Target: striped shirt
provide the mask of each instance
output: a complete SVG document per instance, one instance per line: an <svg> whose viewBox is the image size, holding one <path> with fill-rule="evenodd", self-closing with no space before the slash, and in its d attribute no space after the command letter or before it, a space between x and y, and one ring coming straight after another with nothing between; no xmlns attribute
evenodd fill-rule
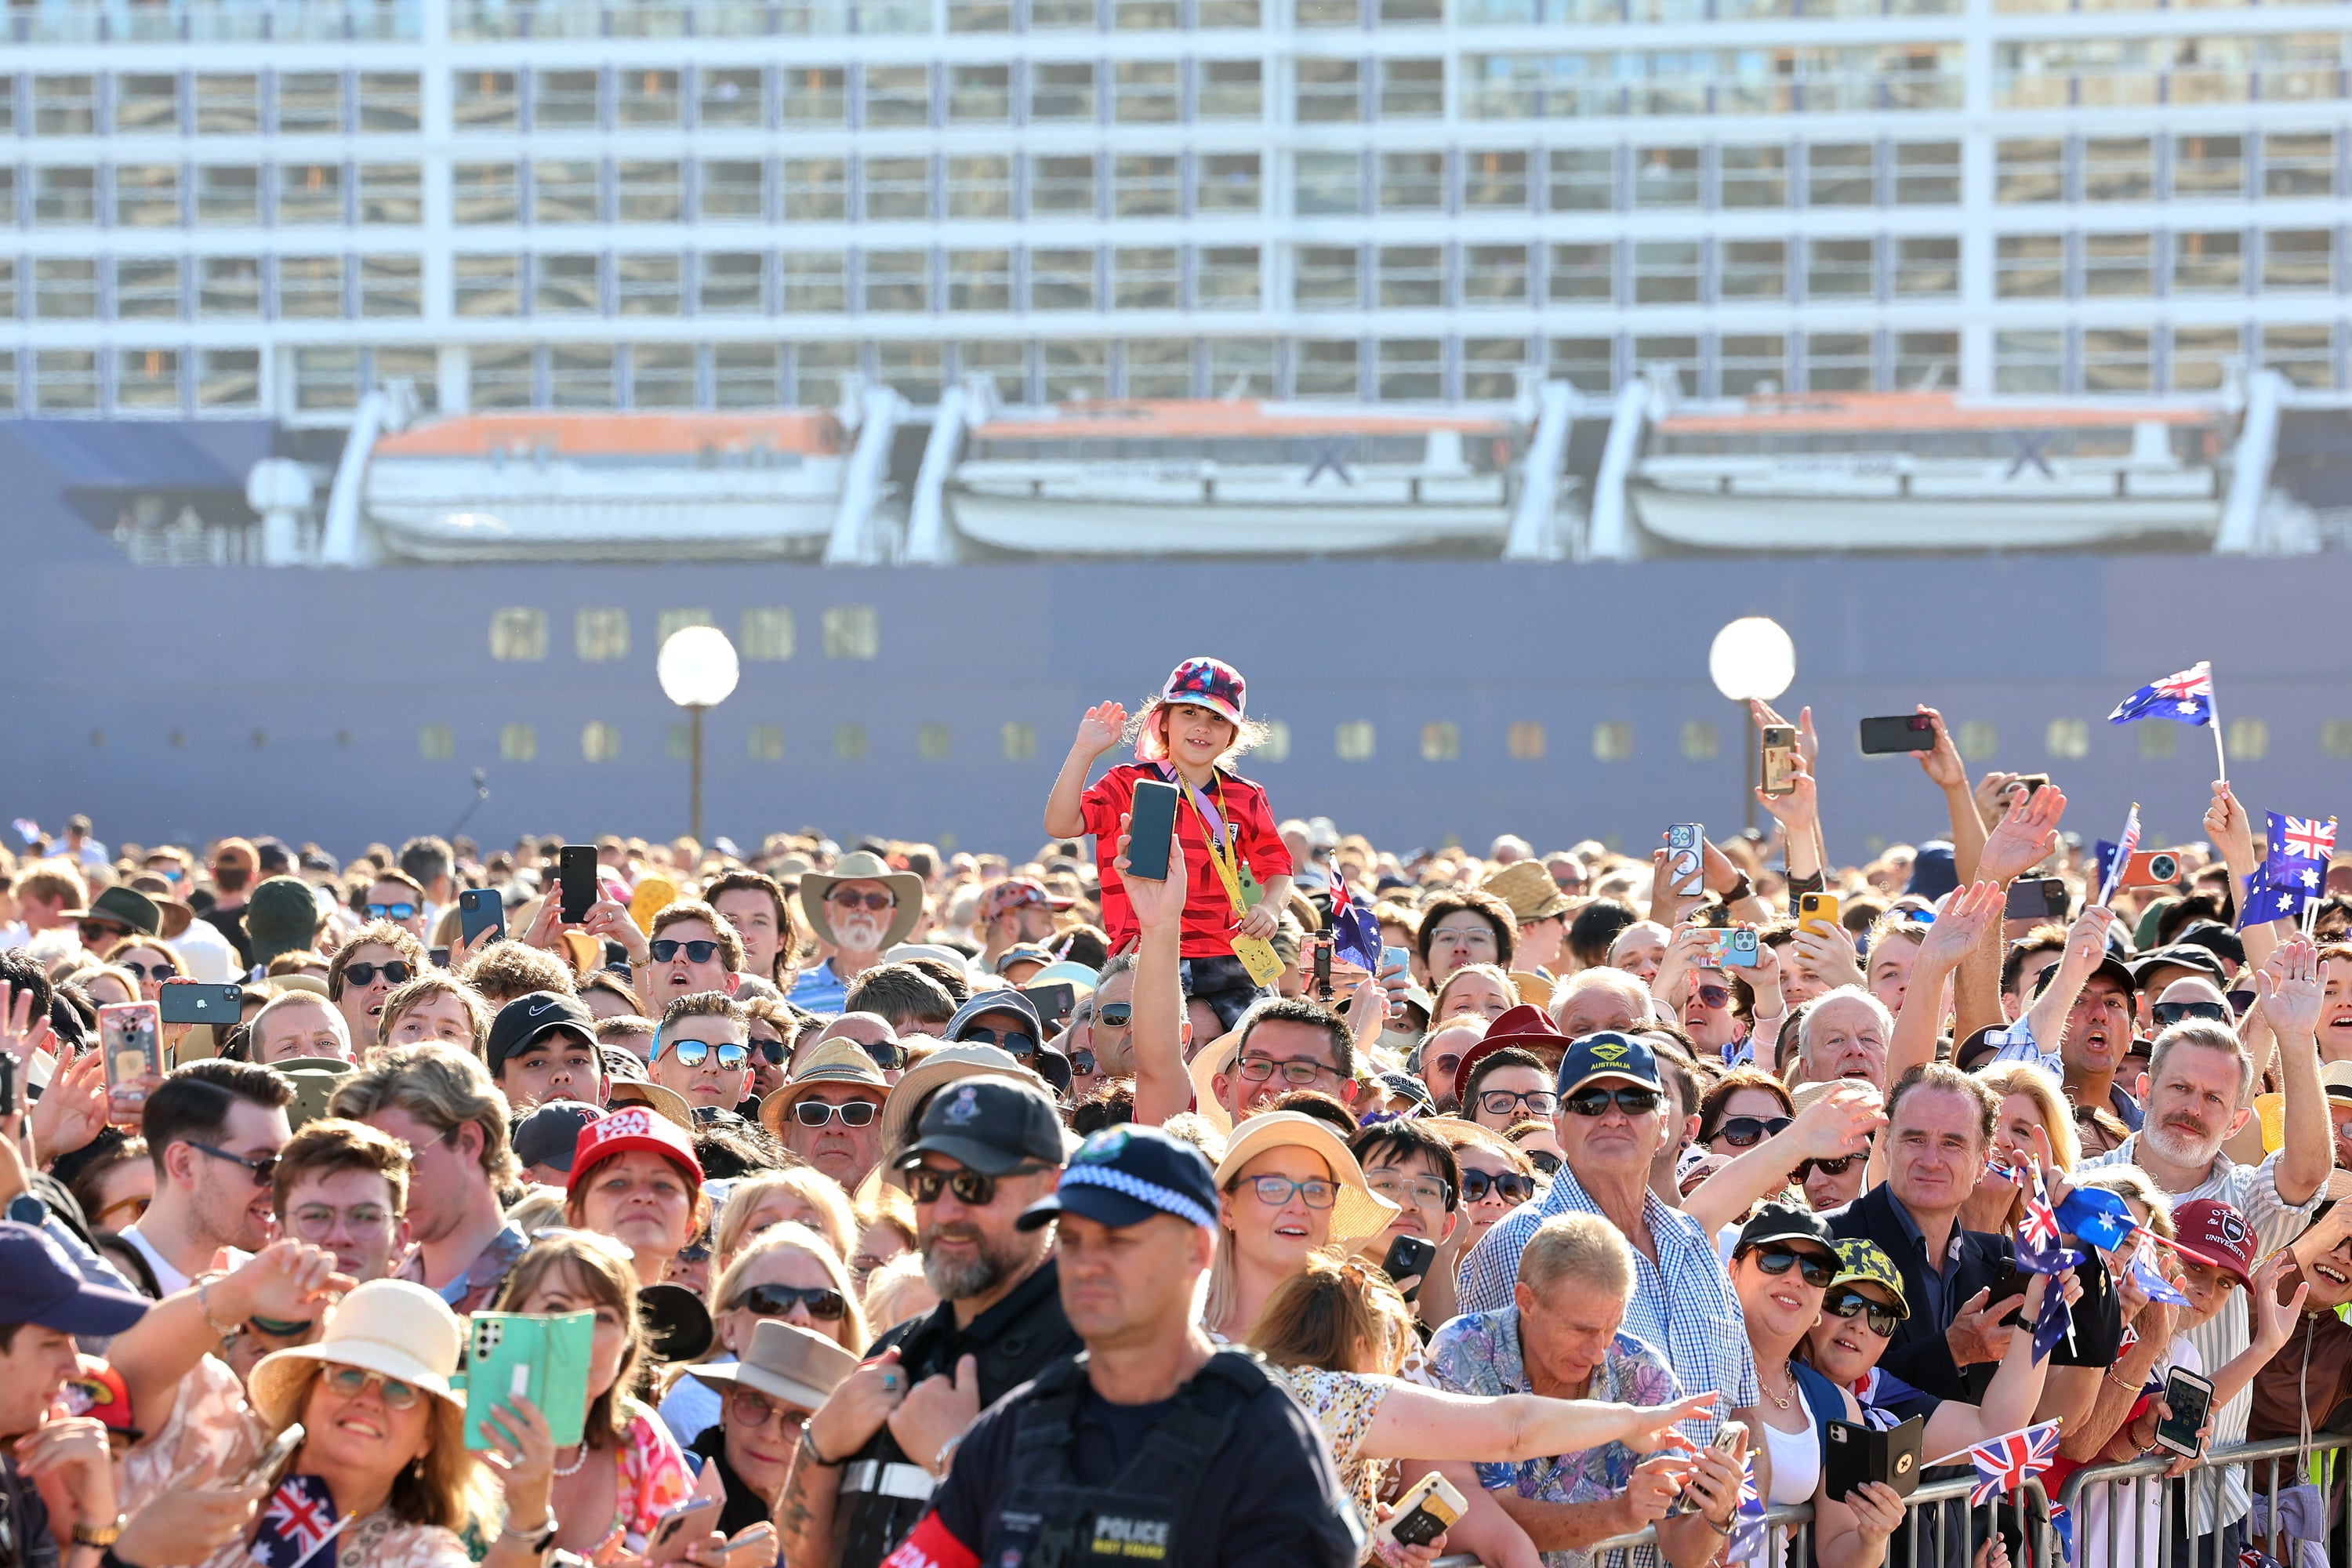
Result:
<svg viewBox="0 0 2352 1568"><path fill-rule="evenodd" d="M2173 1205L2201 1199L2219 1200L2236 1209L2253 1229L2262 1258L2287 1245L2306 1227L2326 1190L2324 1183L2300 1205L2290 1205L2280 1194L2275 1182L2284 1150L2255 1166L2242 1165L2218 1152L2205 1181L2195 1187L2168 1194ZM2245 1291L2235 1289L2210 1320L2185 1334L2210 1376L2252 1345ZM2252 1395L2250 1384L2214 1414L2211 1449L2244 1441ZM2251 1508L2251 1495L2246 1467L2227 1468L2218 1523L2226 1524L2246 1516ZM2134 1163L2139 1134L2135 1134L2110 1153L2079 1163L2076 1173ZM2217 1528L2210 1487L2194 1488L2200 1533Z"/></svg>
<svg viewBox="0 0 2352 1568"><path fill-rule="evenodd" d="M1644 1221L1656 1253L1656 1261L1634 1246L1635 1284L1622 1324L1622 1332L1663 1352L1683 1391L1717 1390L1725 1395L1714 1414L1683 1423L1679 1428L1701 1445L1712 1440L1720 1419L1733 1409L1757 1406L1761 1396L1741 1309L1711 1239L1697 1221L1645 1191ZM1496 1311L1514 1305L1520 1253L1541 1222L1556 1215L1580 1213L1607 1217L1564 1166L1553 1178L1549 1194L1520 1205L1491 1226L1462 1266L1457 1307L1462 1314Z"/></svg>

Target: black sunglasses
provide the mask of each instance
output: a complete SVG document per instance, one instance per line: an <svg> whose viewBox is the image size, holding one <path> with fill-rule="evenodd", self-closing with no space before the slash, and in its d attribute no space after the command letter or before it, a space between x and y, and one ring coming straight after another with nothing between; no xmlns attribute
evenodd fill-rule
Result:
<svg viewBox="0 0 2352 1568"><path fill-rule="evenodd" d="M719 944L714 940L680 940L679 939L654 939L648 943L650 955L656 963L664 963L671 962L683 948L689 963L701 963L709 962L719 952Z"/></svg>
<svg viewBox="0 0 2352 1568"><path fill-rule="evenodd" d="M761 1039L752 1041L751 1047L754 1055L770 1066L782 1066L788 1058L789 1053L787 1048L781 1041Z"/></svg>
<svg viewBox="0 0 2352 1568"><path fill-rule="evenodd" d="M1535 1182L1515 1170L1491 1174L1477 1170L1465 1169L1460 1172L1463 1200L1469 1205L1486 1201L1491 1190L1507 1203L1517 1204L1524 1202L1534 1194Z"/></svg>
<svg viewBox="0 0 2352 1568"><path fill-rule="evenodd" d="M2158 1028L2168 1028L2186 1019L2200 1019L2225 1023L2232 1022L2232 1016L2226 1003L2200 1001L2159 1002L2152 1005L2151 1015Z"/></svg>
<svg viewBox="0 0 2352 1568"><path fill-rule="evenodd" d="M997 1030L982 1027L968 1027L961 1035L957 1043L979 1042L995 1045L1019 1060L1034 1055L1037 1047L1037 1042L1034 1036L1024 1030Z"/></svg>
<svg viewBox="0 0 2352 1568"><path fill-rule="evenodd" d="M1823 1299L1822 1309L1828 1314L1843 1319L1864 1316L1871 1331L1883 1339L1891 1339L1904 1318L1894 1310L1851 1289L1833 1290Z"/></svg>
<svg viewBox="0 0 2352 1568"><path fill-rule="evenodd" d="M271 1184L279 1161L276 1155L249 1157L240 1156L208 1143L188 1139L189 1144L209 1157L243 1167L247 1173L256 1186L266 1186Z"/></svg>
<svg viewBox="0 0 2352 1568"><path fill-rule="evenodd" d="M173 967L169 961L163 961L150 966L125 960L118 965L142 981L151 980L160 981L177 976L180 972Z"/></svg>
<svg viewBox="0 0 2352 1568"><path fill-rule="evenodd" d="M746 1289L729 1304L729 1310L749 1310L756 1316L766 1318L787 1317L796 1304L805 1304L812 1318L830 1322L843 1318L847 1305L844 1295L830 1288L802 1288L773 1284L756 1284Z"/></svg>
<svg viewBox="0 0 2352 1568"><path fill-rule="evenodd" d="M1763 1119L1747 1116L1727 1118L1719 1123L1708 1142L1718 1137L1733 1147L1743 1149L1753 1147L1764 1139L1777 1135L1791 1125L1792 1119L1788 1117Z"/></svg>
<svg viewBox="0 0 2352 1568"><path fill-rule="evenodd" d="M1088 1048L1081 1047L1072 1051L1071 1063L1074 1073L1084 1075L1094 1075L1097 1069L1097 1059L1094 1052Z"/></svg>
<svg viewBox="0 0 2352 1568"><path fill-rule="evenodd" d="M2236 1016L2242 1017L2256 999L2257 993L2250 990L2233 990L2225 994L2226 1000Z"/></svg>
<svg viewBox="0 0 2352 1568"><path fill-rule="evenodd" d="M903 1068L907 1058L904 1047L895 1042L880 1041L868 1044L863 1044L862 1047L877 1067L885 1070L898 1070Z"/></svg>
<svg viewBox="0 0 2352 1568"><path fill-rule="evenodd" d="M1752 1255L1759 1268L1769 1276L1785 1275L1793 1268L1798 1269L1804 1283L1810 1286L1825 1289L1835 1277L1836 1266L1832 1260L1810 1254L1802 1254L1785 1247L1764 1244L1753 1249Z"/></svg>
<svg viewBox="0 0 2352 1568"><path fill-rule="evenodd" d="M958 1201L968 1207L986 1207L994 1202L999 1177L963 1167L950 1172L919 1164L905 1172L908 1188L916 1205L936 1204L943 1191L951 1191ZM1045 1167L1027 1163L1003 1173L1007 1176L1033 1173Z"/></svg>
<svg viewBox="0 0 2352 1568"><path fill-rule="evenodd" d="M404 984L413 977L414 972L404 961L392 961L380 965L370 963L354 963L347 964L342 973L344 982L348 985L362 987L371 985L380 973L389 984L395 986Z"/></svg>
<svg viewBox="0 0 2352 1568"><path fill-rule="evenodd" d="M1560 1157L1548 1151L1523 1147L1521 1152L1536 1167L1538 1172L1547 1176L1556 1175L1562 1163Z"/></svg>
<svg viewBox="0 0 2352 1568"><path fill-rule="evenodd" d="M1863 1154L1851 1154L1829 1159L1809 1159L1800 1162L1792 1173L1791 1181L1801 1185L1810 1173L1817 1170L1822 1173L1832 1176L1842 1176L1858 1161L1867 1158Z"/></svg>
<svg viewBox="0 0 2352 1568"><path fill-rule="evenodd" d="M1657 1090L1641 1087L1625 1087L1617 1089L1597 1088L1581 1089L1560 1101L1572 1114L1584 1118L1597 1118L1605 1114L1612 1105L1628 1116L1645 1115L1656 1110L1662 1098Z"/></svg>

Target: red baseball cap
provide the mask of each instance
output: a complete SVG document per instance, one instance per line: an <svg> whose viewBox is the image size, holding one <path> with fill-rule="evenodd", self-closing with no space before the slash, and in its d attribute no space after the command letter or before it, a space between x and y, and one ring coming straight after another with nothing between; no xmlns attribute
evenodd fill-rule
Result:
<svg viewBox="0 0 2352 1568"><path fill-rule="evenodd" d="M982 896L979 913L983 921L1023 908L1034 907L1060 911L1072 908L1074 900L1054 895L1040 881L1026 878L1011 878L993 885Z"/></svg>
<svg viewBox="0 0 2352 1568"><path fill-rule="evenodd" d="M632 1105L583 1125L579 1131L566 1188L567 1194L578 1186L593 1166L630 1151L646 1151L662 1155L678 1166L697 1191L705 1178L687 1130L642 1105Z"/></svg>
<svg viewBox="0 0 2352 1568"><path fill-rule="evenodd" d="M2252 1226L2235 1207L2217 1200L2200 1199L2180 1205L2172 1212L2178 1237L2170 1245L2177 1253L2234 1274L2242 1283L2249 1284L2257 1260L2257 1240Z"/></svg>

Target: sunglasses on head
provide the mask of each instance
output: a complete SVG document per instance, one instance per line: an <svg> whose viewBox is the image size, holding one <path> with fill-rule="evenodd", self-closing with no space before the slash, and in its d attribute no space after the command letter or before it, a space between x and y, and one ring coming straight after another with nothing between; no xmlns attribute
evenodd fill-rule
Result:
<svg viewBox="0 0 2352 1568"><path fill-rule="evenodd" d="M714 1050L718 1053L718 1064L723 1069L740 1068L749 1058L749 1047L739 1043L725 1043L715 1046L699 1040L680 1040L668 1045L667 1051L680 1065L689 1068L698 1068L708 1060Z"/></svg>
<svg viewBox="0 0 2352 1568"><path fill-rule="evenodd" d="M809 1128L821 1128L836 1119L845 1127L863 1127L872 1124L877 1110L873 1102L860 1100L835 1104L805 1098L793 1106L793 1118L799 1125Z"/></svg>
<svg viewBox="0 0 2352 1568"><path fill-rule="evenodd" d="M916 1205L928 1205L937 1202L943 1191L952 1192L958 1202L969 1207L986 1207L994 1202L999 1177L963 1167L950 1172L919 1164L905 1173L907 1187ZM1028 1163L1003 1173L1007 1176L1033 1173L1043 1167Z"/></svg>
<svg viewBox="0 0 2352 1568"><path fill-rule="evenodd" d="M847 908L860 908L871 912L886 912L895 908L895 897L887 891L863 893L845 891L837 889L828 894L827 901Z"/></svg>
<svg viewBox="0 0 2352 1568"><path fill-rule="evenodd" d="M1097 1016L1101 1023L1114 1028L1125 1028L1129 1026L1132 1016L1132 1004L1121 1003L1103 1005L1097 1009Z"/></svg>
<svg viewBox="0 0 2352 1568"><path fill-rule="evenodd" d="M746 1289L729 1304L729 1310L749 1310L758 1317L779 1318L789 1316L795 1305L806 1305L811 1317L826 1322L842 1319L847 1303L841 1293L828 1287L803 1288L774 1284L756 1284Z"/></svg>
<svg viewBox="0 0 2352 1568"><path fill-rule="evenodd" d="M2159 1002L2152 1005L2151 1015L2159 1029L2168 1028L2186 1019L2198 1019L2226 1023L2233 1020L2227 1004L2196 1000L2197 1001Z"/></svg>
<svg viewBox="0 0 2352 1568"><path fill-rule="evenodd" d="M393 903L370 903L365 906L367 913L371 919L381 920L402 921L413 918L417 912L416 905L411 900Z"/></svg>
<svg viewBox="0 0 2352 1568"><path fill-rule="evenodd" d="M1629 1116L1645 1115L1656 1110L1662 1099L1658 1091L1650 1088L1630 1086L1612 1089L1603 1087L1582 1089L1562 1099L1561 1104L1574 1115L1584 1118L1597 1118L1606 1114L1612 1106Z"/></svg>
<svg viewBox="0 0 2352 1568"><path fill-rule="evenodd" d="M413 978L414 973L405 962L394 961L380 964L366 963L353 963L347 965L342 973L346 984L362 987L372 984L380 973L390 985L397 986Z"/></svg>
<svg viewBox="0 0 2352 1568"><path fill-rule="evenodd" d="M1530 1178L1516 1171L1491 1173L1465 1168L1460 1173L1463 1198L1465 1203L1474 1204L1485 1201L1491 1192L1505 1202L1512 1204L1523 1203L1534 1194L1535 1184Z"/></svg>
<svg viewBox="0 0 2352 1568"><path fill-rule="evenodd" d="M1822 1309L1826 1313L1843 1319L1864 1318L1872 1332L1884 1339L1891 1339L1904 1319L1891 1308L1884 1306L1856 1290L1848 1288L1832 1291L1824 1298Z"/></svg>
<svg viewBox="0 0 2352 1568"><path fill-rule="evenodd" d="M1754 1248L1751 1254L1759 1268L1769 1276L1785 1275L1793 1268L1798 1269L1804 1283L1810 1286L1825 1289L1834 1277L1837 1268L1832 1260L1781 1246L1763 1245Z"/></svg>
<svg viewBox="0 0 2352 1568"><path fill-rule="evenodd" d="M1793 1123L1790 1117L1759 1118L1749 1116L1727 1118L1719 1123L1713 1135L1735 1148L1746 1149L1754 1146L1764 1139L1777 1135Z"/></svg>
<svg viewBox="0 0 2352 1568"><path fill-rule="evenodd" d="M651 941L648 945L651 956L656 963L666 963L675 959L682 948L691 963L709 963L719 951L719 945L715 940L684 940L662 938Z"/></svg>

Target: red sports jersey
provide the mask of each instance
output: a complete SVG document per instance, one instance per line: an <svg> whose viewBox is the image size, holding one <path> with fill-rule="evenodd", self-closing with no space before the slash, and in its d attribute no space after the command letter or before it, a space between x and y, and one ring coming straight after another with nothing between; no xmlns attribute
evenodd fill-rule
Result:
<svg viewBox="0 0 2352 1568"><path fill-rule="evenodd" d="M1115 867L1120 816L1130 809L1134 785L1139 780L1165 778L1153 765L1129 763L1112 768L1087 792L1080 804L1087 831L1095 836L1105 926L1114 952L1136 936L1139 929ZM1177 834L1188 864L1189 889L1182 922L1181 954L1185 957L1231 956L1231 934L1237 922L1224 883L1211 858L1206 827L1186 792L1178 805ZM1215 788L1202 792L1225 820L1228 841L1260 885L1293 873L1293 864L1261 786L1220 769Z"/></svg>

